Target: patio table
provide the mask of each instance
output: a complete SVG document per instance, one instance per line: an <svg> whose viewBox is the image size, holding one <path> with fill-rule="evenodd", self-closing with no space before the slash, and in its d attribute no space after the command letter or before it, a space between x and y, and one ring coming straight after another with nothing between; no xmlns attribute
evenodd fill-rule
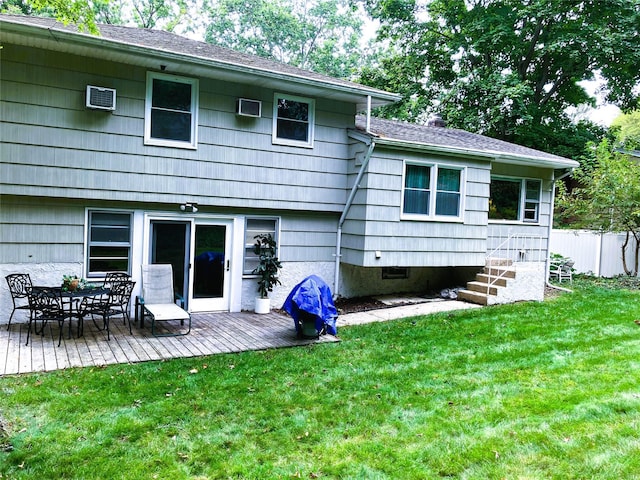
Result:
<svg viewBox="0 0 640 480"><path fill-rule="evenodd" d="M81 299L88 297L93 298L109 294L110 289L103 287L87 288L71 291L64 291L61 286L55 287L33 286L32 289L46 289L52 291L60 292L63 301L68 298L69 310L68 316L69 320L69 338L71 338L72 329L71 320L74 317L78 319L78 337L83 336L83 317L77 309ZM74 303L76 307L76 311L74 313Z"/></svg>

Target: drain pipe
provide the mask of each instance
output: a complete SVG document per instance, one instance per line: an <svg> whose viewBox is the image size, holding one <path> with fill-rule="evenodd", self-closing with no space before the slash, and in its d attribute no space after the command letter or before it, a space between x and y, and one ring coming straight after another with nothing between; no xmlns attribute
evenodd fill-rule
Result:
<svg viewBox="0 0 640 480"><path fill-rule="evenodd" d="M551 215L550 216L550 220L548 228L547 245L547 256L545 264L546 271L545 276L545 284L547 287L570 293L572 293L572 290L554 285L549 282L550 261L550 247L553 224L553 214L555 207L555 203L556 183L567 177L572 173L572 168L556 179L555 174L552 183L552 192L550 208Z"/></svg>
<svg viewBox="0 0 640 480"><path fill-rule="evenodd" d="M334 290L333 298L336 299L339 295L339 278L341 254L341 245L342 227L345 221L358 189L359 189L361 180L363 176L375 146L375 142L373 138L371 138L368 144L368 148L359 171L344 208L338 223L336 244L335 263Z"/></svg>

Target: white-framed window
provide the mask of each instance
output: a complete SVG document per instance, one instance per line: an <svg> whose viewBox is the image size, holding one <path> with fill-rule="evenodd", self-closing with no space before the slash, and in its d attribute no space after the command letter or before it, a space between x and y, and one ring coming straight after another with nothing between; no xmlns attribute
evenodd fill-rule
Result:
<svg viewBox="0 0 640 480"><path fill-rule="evenodd" d="M307 98L277 93L274 96L273 119L273 127L272 140L274 144L308 147L313 147L314 133L315 105L315 100Z"/></svg>
<svg viewBox="0 0 640 480"><path fill-rule="evenodd" d="M278 225L278 219L273 217L245 217L245 240L243 274L247 275L251 275L254 269L258 266L259 258L254 252L255 236L263 234L271 234L275 241L279 244Z"/></svg>
<svg viewBox="0 0 640 480"><path fill-rule="evenodd" d="M99 277L108 272L124 272L131 273L132 231L133 216L131 212L111 211L89 210L87 228L87 266L86 271L88 277Z"/></svg>
<svg viewBox="0 0 640 480"><path fill-rule="evenodd" d="M534 223L539 223L539 216L542 182L536 179L527 179L492 176L490 185L489 216L489 220Z"/></svg>
<svg viewBox="0 0 640 480"><path fill-rule="evenodd" d="M465 168L443 165L405 162L403 183L402 214L403 219L427 219L431 218L452 219L461 219L463 211L464 185L465 179Z"/></svg>
<svg viewBox="0 0 640 480"><path fill-rule="evenodd" d="M157 72L147 72L147 78L145 108L145 121L144 144L153 145L195 149L197 145L197 138L199 83L197 79L181 77Z"/></svg>

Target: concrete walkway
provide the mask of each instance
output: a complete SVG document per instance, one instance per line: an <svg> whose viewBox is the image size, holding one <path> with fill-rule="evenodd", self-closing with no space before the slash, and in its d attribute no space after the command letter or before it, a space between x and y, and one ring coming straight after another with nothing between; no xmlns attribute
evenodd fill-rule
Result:
<svg viewBox="0 0 640 480"><path fill-rule="evenodd" d="M422 315L427 315L440 312L477 308L482 308L478 305L454 300L430 300L422 303L393 307L379 309L342 315L339 315L337 325L339 334L339 328L344 326L359 325L369 323L386 321Z"/></svg>

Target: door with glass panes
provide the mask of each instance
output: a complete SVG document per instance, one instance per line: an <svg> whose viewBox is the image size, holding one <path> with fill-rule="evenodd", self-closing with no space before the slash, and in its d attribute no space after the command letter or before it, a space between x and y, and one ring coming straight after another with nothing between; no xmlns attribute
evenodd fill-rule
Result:
<svg viewBox="0 0 640 480"><path fill-rule="evenodd" d="M229 262L231 223L223 221L207 221L160 219L155 219L151 221L151 233L150 264L167 263L172 264L174 275L174 290L186 299L188 309L193 312L229 310L230 266Z"/></svg>

